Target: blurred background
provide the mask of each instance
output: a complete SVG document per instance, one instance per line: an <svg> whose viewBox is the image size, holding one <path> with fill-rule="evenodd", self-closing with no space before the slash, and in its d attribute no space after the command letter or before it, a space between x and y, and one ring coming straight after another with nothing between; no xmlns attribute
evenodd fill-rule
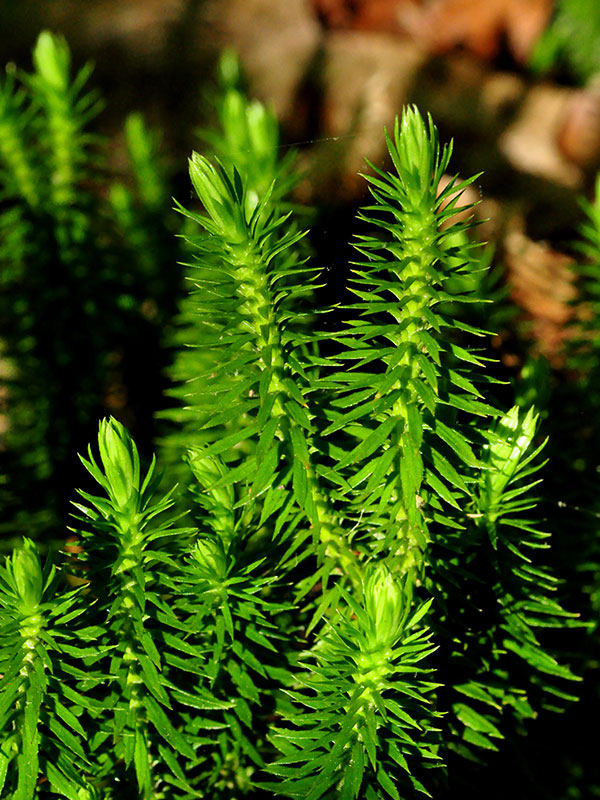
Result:
<svg viewBox="0 0 600 800"><path fill-rule="evenodd" d="M117 172L125 170L123 120L130 111L141 110L149 124L161 131L161 146L176 193L188 197L186 158L199 144L196 129L210 125L210 96L216 58L222 47L233 46L239 54L247 77L249 93L272 104L283 126L282 147L297 146L306 175L297 198L327 210L318 223L328 258L344 260L346 255L326 217L346 223L365 196L365 183L358 173L365 169L365 158L380 166L386 152L381 129L390 125L404 102L431 112L444 140L456 138L454 168L465 175L483 171L472 198L482 199L477 214L485 222L481 237L495 242L510 277L513 295L532 323L531 332L541 350L552 359L560 358L561 327L569 313L564 304L572 297L567 263L574 227L581 216L576 197L589 192L600 160L600 10L593 0L273 0L57 0L34 3L1 2L0 54L3 62L29 69L33 44L42 28L66 35L76 67L92 59L96 66L91 83L100 89L107 105L94 125L110 139L109 167Z"/></svg>
<svg viewBox="0 0 600 800"><path fill-rule="evenodd" d="M74 255L68 288L38 277L53 270L57 259L41 246L25 270L14 252L13 199L0 187L0 494L3 510L0 541L6 549L23 533L45 540L64 540L66 513L84 474L76 457L96 435L98 417L112 413L130 427L146 457L163 431L156 412L165 407L177 307L184 293L178 218L170 198L192 203L187 167L189 152L205 148L199 132L214 125L217 58L226 46L238 52L250 94L272 105L281 123L281 154L296 149L303 178L295 191L295 201L315 207L311 241L319 265L327 272L331 297L338 295L353 253L347 241L359 207L366 202L365 158L378 168L387 166L383 130L408 102L432 114L443 142L455 139L452 168L464 178L482 172L464 199L476 203L477 238L489 242L496 292L502 301L495 316L491 352L517 387L524 370L548 420L554 471L546 474L547 515L555 538L557 567L568 588L565 604L588 618L600 610L600 557L597 544L579 578L581 542L598 541L597 475L599 380L580 383L579 395L560 390L579 381L566 349L575 322L592 315L586 297L579 303L577 232L584 219L581 199L592 199L600 160L600 2L596 0L91 0L41 0L17 3L0 0L0 61L9 76L32 71L32 48L43 29L64 35L71 49L72 75L90 60L96 66L86 85L97 90L104 109L89 122L94 152L102 152L101 179L82 183L102 225ZM577 798L600 797L595 733L584 730L598 704L597 655L579 642L581 671L588 675L583 702L568 718L548 717L543 734L523 748L520 740L496 758L484 796L463 787L461 797ZM135 194L146 152L161 168L148 193ZM100 263L107 265L98 289L85 285ZM57 351L45 357L45 337L57 332ZM585 525L576 510L593 495ZM35 272L36 302L25 286ZM84 315L72 316L79 295ZM590 405L582 412L582 386Z"/></svg>

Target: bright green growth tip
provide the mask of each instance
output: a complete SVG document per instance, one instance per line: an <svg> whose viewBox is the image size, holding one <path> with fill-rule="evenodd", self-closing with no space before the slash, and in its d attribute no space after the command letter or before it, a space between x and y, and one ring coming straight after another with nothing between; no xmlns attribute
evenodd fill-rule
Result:
<svg viewBox="0 0 600 800"><path fill-rule="evenodd" d="M221 542L214 539L200 539L196 544L193 554L194 558L200 566L202 575L207 580L212 583L219 583L226 577L227 568L226 557Z"/></svg>
<svg viewBox="0 0 600 800"><path fill-rule="evenodd" d="M188 462L196 479L203 490L209 491L217 504L222 507L228 509L232 509L235 501L234 489L230 484L213 488L214 484L221 480L227 473L226 469L221 460L213 456L206 456L201 448L193 448L188 453Z"/></svg>
<svg viewBox="0 0 600 800"><path fill-rule="evenodd" d="M132 500L138 500L140 484L140 462L136 445L125 427L113 417L101 421L98 438L100 455L110 489L110 493L117 507L122 509L129 505Z"/></svg>
<svg viewBox="0 0 600 800"><path fill-rule="evenodd" d="M15 590L22 604L22 612L26 614L34 612L42 601L43 589L43 580L41 563L36 544L28 538L24 538L22 547L14 551L12 555L7 558L7 570L12 574Z"/></svg>
<svg viewBox="0 0 600 800"><path fill-rule="evenodd" d="M216 173L215 169L205 157L194 151L189 160L189 172L191 181L196 193L208 212L213 218L218 216L219 210L217 203L220 196L223 192L224 188L221 181Z"/></svg>
<svg viewBox="0 0 600 800"><path fill-rule="evenodd" d="M364 590L365 608L372 626L373 646L391 645L396 642L402 630L405 617L404 610L405 602L404 593L402 585L389 569L385 563L380 563L369 569L364 580Z"/></svg>
<svg viewBox="0 0 600 800"><path fill-rule="evenodd" d="M520 415L518 406L513 406L499 421L487 449L487 462L492 469L486 476L489 491L494 496L499 496L503 492L518 468L530 447L537 430L539 416L532 406L524 416Z"/></svg>
<svg viewBox="0 0 600 800"><path fill-rule="evenodd" d="M190 178L194 188L208 215L198 219L208 232L218 236L233 245L245 243L248 237L248 227L245 215L243 202L239 202L243 197L243 188L238 174L234 172L233 181L222 166L215 167L204 157L194 151L189 161Z"/></svg>
<svg viewBox="0 0 600 800"><path fill-rule="evenodd" d="M43 31L39 36L33 52L33 63L38 74L55 90L62 93L68 89L70 65L70 50L64 37L54 35L48 31Z"/></svg>
<svg viewBox="0 0 600 800"><path fill-rule="evenodd" d="M394 142L386 135L389 148L395 166L401 179L410 176L411 190L418 191L421 195L430 190L438 150L437 135L430 116L427 125L417 108L413 106L407 106L403 111L400 121L396 118L394 128Z"/></svg>

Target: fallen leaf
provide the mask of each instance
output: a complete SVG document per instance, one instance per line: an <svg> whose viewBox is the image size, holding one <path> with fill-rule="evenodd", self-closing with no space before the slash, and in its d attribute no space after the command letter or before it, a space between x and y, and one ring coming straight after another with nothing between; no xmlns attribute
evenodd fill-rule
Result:
<svg viewBox="0 0 600 800"><path fill-rule="evenodd" d="M444 52L461 46L482 58L491 59L498 55L505 39L511 53L516 60L522 63L526 61L536 41L547 25L552 12L553 0L468 0L435 0L426 11L431 48L439 52Z"/></svg>
<svg viewBox="0 0 600 800"><path fill-rule="evenodd" d="M532 324L532 335L542 353L556 366L561 365L563 344L569 334L568 323L574 317L572 302L577 293L573 284L572 258L551 248L544 243L533 241L525 235L520 224L514 224L509 227L504 243L505 259L512 299L526 312Z"/></svg>

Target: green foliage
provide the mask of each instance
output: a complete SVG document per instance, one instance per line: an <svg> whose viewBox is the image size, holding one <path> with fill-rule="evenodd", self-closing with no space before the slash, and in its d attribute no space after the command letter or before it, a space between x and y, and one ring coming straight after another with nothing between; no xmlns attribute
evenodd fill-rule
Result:
<svg viewBox="0 0 600 800"><path fill-rule="evenodd" d="M576 266L576 275L582 303L580 307L580 317L577 321L568 344L569 367L577 371L578 381L583 394L590 393L590 402L597 402L594 383L597 379L598 369L600 365L600 334L595 326L600 308L600 287L598 283L598 271L600 264L600 175L596 177L594 197L591 202L582 198L580 202L586 218L580 228L580 240L575 244L584 262Z"/></svg>
<svg viewBox="0 0 600 800"><path fill-rule="evenodd" d="M435 722L439 715L432 707L430 696L438 685L423 678L430 671L417 665L432 654L431 635L426 628L415 628L431 606L431 599L409 617L410 595L382 562L366 569L363 589L355 598L343 592L351 618L345 619L341 613L332 623L309 658L313 663L296 680L303 691L288 692L295 704L294 711L282 714L290 728L274 728L272 740L284 756L269 767L269 771L282 778L279 784L262 784L263 788L288 797L308 798L339 797L398 798L408 790L429 794L414 775L411 761L438 761Z"/></svg>
<svg viewBox="0 0 600 800"><path fill-rule="evenodd" d="M233 281L220 271L220 248L234 271L243 255L244 241L256 249L251 258L263 259L265 273L259 281L274 283L276 269L289 274L296 262L301 265L302 257L296 253L289 264L283 261L287 254L280 255L274 263L266 263L275 256L276 241L297 232L285 215L290 211L285 199L298 179L292 168L295 158L290 150L284 159L279 159L279 132L275 114L257 101L248 101L240 88L241 78L235 54L228 52L222 56L219 69L220 93L215 106L221 130L201 133L222 163L214 167L194 153L191 169L196 190L210 212L213 225L221 226L224 240L229 235L230 241L198 239L196 225L189 225L189 246L196 256L193 263L187 265L186 280L196 287L182 302L172 345L177 351L169 374L175 386L168 393L178 400L177 406L164 411L161 416L173 422L162 441L161 462L169 465L171 471L185 486L191 478L182 458L190 447L203 445L217 435L213 432L206 434L198 424L198 413L210 414L215 401L208 400L203 378L217 368L223 374L238 368L236 360L228 364L217 345L218 337L215 332L226 326L232 329L228 336L232 354L241 341L234 341L234 318L243 329L248 310L256 298L248 295L245 308L234 308L238 302ZM241 414L239 409L228 409L225 414L210 421L217 432L231 429L230 419ZM249 289L254 293L268 291L263 284ZM179 208L194 223L198 222L196 217ZM213 178L220 183L218 191L211 186ZM217 203L229 193L223 209ZM209 221L205 218L200 223L211 230ZM219 262L219 270L210 269L215 262ZM284 240L281 253L288 247ZM296 282L301 287L301 275Z"/></svg>
<svg viewBox="0 0 600 800"><path fill-rule="evenodd" d="M534 69L545 72L557 65L566 66L572 77L584 84L600 72L600 9L594 0L558 0L555 15L550 25L536 45L530 62Z"/></svg>
<svg viewBox="0 0 600 800"><path fill-rule="evenodd" d="M598 428L594 422L600 412L600 333L597 322L600 311L600 286L598 280L600 265L600 177L596 177L592 199L581 198L580 203L584 216L574 248L579 254L578 262L572 266L577 296L573 305L573 316L565 345L566 364L570 379L569 384L559 383L554 390L554 405L560 407L561 415L558 424L550 418L547 425L551 436L552 457L562 473L568 478L568 490L562 499L567 508L575 509L576 513L567 512L565 523L570 531L569 544L560 555L575 577L570 581L576 592L582 590L593 611L591 622L597 627L597 614L600 607L600 550L598 544L598 514L600 510L595 500L598 480L596 464L599 445Z"/></svg>
<svg viewBox="0 0 600 800"><path fill-rule="evenodd" d="M591 203L582 199L582 207L587 217L580 231L579 249L585 261L577 267L583 310L570 344L569 366L576 370L578 389L575 402L588 420L594 420L600 412L599 402L600 356L600 332L597 326L600 310L600 285L598 281L598 272L600 268L600 174L596 179L594 196ZM591 606L595 613L593 618L597 627L597 616L600 609L600 548L598 542L598 504L592 501L589 510L594 516L586 520L586 525L579 524L578 528L584 527L586 531L582 549L585 557L574 558L576 569L585 576L584 587L590 598ZM575 463L580 473L584 468L588 474L595 463L595 453L598 442L597 427L593 424L585 429L584 445L576 455ZM594 497L597 484L597 469L595 475L580 488L580 496L573 501L577 505L587 502L588 492ZM591 453L589 458L582 457L582 453Z"/></svg>
<svg viewBox="0 0 600 800"><path fill-rule="evenodd" d="M523 722L536 716L540 708L563 709L565 701L577 699L564 681L578 680L569 669L559 663L549 647L539 642L544 628L567 627L574 616L564 611L554 597L557 581L535 552L546 547L547 536L527 514L537 503L530 490L540 481L531 479L542 465L537 458L544 444L534 445L538 419L531 409L525 415L514 407L487 431L481 455L482 468L475 502L464 523L466 528L443 542L452 558L438 565L437 585L433 592L444 597L444 610L434 628L441 642L448 635L449 617L462 620L458 624L462 631L455 641L461 643L448 648L451 663L445 668L457 678L448 697L456 719L449 718L449 741L460 753L476 756L478 748L497 750L496 740L504 737L503 728L510 724L521 730ZM453 592L450 586L460 574L462 592ZM469 542L459 549L459 536Z"/></svg>
<svg viewBox="0 0 600 800"><path fill-rule="evenodd" d="M86 734L80 720L81 709L70 686L74 670L83 675L81 668L75 666L86 652L79 643L95 633L77 624L83 610L79 601L79 590L63 591L57 570L48 560L42 569L36 546L30 539L25 539L22 547L6 559L0 573L0 629L2 678L0 683L2 744L0 750L0 791L3 796L22 800L35 796L39 775L45 776L51 787L63 796L91 800L93 793L86 793L79 776L87 771L89 763L84 750Z"/></svg>
<svg viewBox="0 0 600 800"><path fill-rule="evenodd" d="M239 89L237 65L229 53L222 61L221 133L212 138L219 159L192 154L189 177L204 210L179 209L184 216L192 289L182 308L178 340L190 346L176 357L172 375L181 382L172 394L187 408L166 412L177 431L162 442L166 476L142 467L137 447L123 425L111 418L100 423L98 449L80 460L99 489L79 491L74 527L76 555L66 556L63 567L41 566L35 545L28 541L5 560L0 594L2 651L0 774L8 800L27 800L52 794L76 800L232 798L273 794L308 800L380 800L443 795L466 759L484 762L505 738L511 740L541 711L561 708L571 700L574 677L544 629L567 630L574 621L556 599L556 581L544 558L549 539L534 520L541 450L535 409L501 411L490 400L484 332L458 311L481 302L481 260L467 235L469 224L452 221L460 194L474 179L439 187L453 148L440 146L435 125L413 108L406 108L387 140L391 165L367 175L372 201L362 212L350 287L355 299L328 331L312 296L318 276L287 198L293 180L289 165L278 160L276 119L262 105L248 102ZM149 211L157 207L164 191L147 172L155 145L131 120L132 158ZM145 225L134 220L126 189L112 191L112 207L131 241L147 241ZM160 488L181 475L188 492ZM80 586L64 590L61 573Z"/></svg>
<svg viewBox="0 0 600 800"><path fill-rule="evenodd" d="M456 508L470 489L459 471L479 464L473 452L473 433L458 415L485 416L496 412L482 401L474 382L483 380L473 370L481 364L476 355L461 347L451 333L462 326L477 336L481 334L438 310L439 304L468 302L470 297L445 292L445 283L453 274L465 272L472 264L467 243L455 245L460 225L441 229L442 224L451 218L461 192L472 180L457 184L452 180L439 196L437 186L449 163L451 148L440 149L432 122L427 126L416 110L408 109L394 129L394 139L387 138L395 173L377 172L368 178L375 204L364 209L361 218L383 231L383 236L361 235L356 246L360 254L368 258L355 269L351 287L359 302L350 307L356 317L339 336L343 349L335 356L343 369L325 377L324 382L336 391L324 436L345 433L333 470L337 484L348 484L350 491L342 491L344 514L356 519L353 539L359 546L363 529L368 539L366 553L397 548L403 562L401 573L418 572L429 539L427 519L444 522L445 509Z"/></svg>
<svg viewBox="0 0 600 800"><path fill-rule="evenodd" d="M54 535L64 515L77 464L74 454L89 438L91 421L108 408L110 396L129 390L129 410L140 413L139 428L152 425L139 408L139 397L158 394L157 380L142 366L158 359L158 330L170 316L178 277L174 265L176 249L164 218L168 199L153 138L140 117L133 114L125 126L136 186L132 191L117 181L108 186L104 144L92 131L92 125L103 104L96 91L86 89L92 68L88 65L72 75L70 52L64 39L44 31L34 48L32 74L16 74L13 67L0 81L0 253L0 347L3 443L0 470L6 481L1 492L3 511L2 534L13 537L22 526L32 535ZM131 369L133 350L137 372Z"/></svg>

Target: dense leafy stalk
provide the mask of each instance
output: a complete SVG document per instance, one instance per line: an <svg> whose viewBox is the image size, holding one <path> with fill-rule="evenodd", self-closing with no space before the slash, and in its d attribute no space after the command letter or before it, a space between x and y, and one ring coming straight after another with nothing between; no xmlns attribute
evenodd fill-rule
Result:
<svg viewBox="0 0 600 800"><path fill-rule="evenodd" d="M569 367L577 372L578 383L584 396L589 394L588 403L597 403L596 388L600 363L600 336L595 324L600 306L600 287L598 281L598 271L600 263L600 175L596 177L594 196L591 202L581 198L581 206L586 216L580 230L580 237L575 246L582 255L584 263L577 265L576 275L581 295L579 299L580 312L571 332L571 336L567 345Z"/></svg>
<svg viewBox="0 0 600 800"><path fill-rule="evenodd" d="M577 615L566 612L555 598L558 582L540 555L548 547L547 536L527 514L537 505L531 490L541 481L532 478L543 464L537 458L545 443L534 444L539 419L532 409L524 413L515 406L486 432L481 457L482 467L477 494L461 530L443 539L433 553L432 590L440 599L440 613L433 626L440 642L440 669L453 677L448 683L447 699L453 712L448 718L447 744L461 753L475 758L479 747L493 751L508 730L536 717L543 708L564 709L564 701L577 699L566 681L577 680L571 671L558 661L544 640L544 629L568 627Z"/></svg>
<svg viewBox="0 0 600 800"><path fill-rule="evenodd" d="M272 209L284 198L286 181L282 180L284 173L278 162L277 155L279 140L277 123L274 115L259 102L249 103L238 87L240 76L236 56L232 53L225 53L220 60L220 75L221 91L216 111L221 129L203 133L222 163L235 166L245 180L247 202L250 212L271 186L270 204ZM184 463L182 459L188 448L206 442L198 430L194 393L199 382L198 376L208 370L214 359L208 349L190 346L196 344L199 320L196 311L197 298L191 291L182 299L178 323L173 345L176 349L176 356L170 371L176 385L168 392L180 402L180 407L165 410L162 416L177 422L177 428L170 431L162 443L161 460L181 469ZM202 263L197 261L188 268L186 277L191 283L201 274Z"/></svg>
<svg viewBox="0 0 600 800"><path fill-rule="evenodd" d="M313 416L308 397L320 360L311 354L314 336L306 331L308 316L300 301L312 291L315 270L306 266L303 236L282 201L293 182L289 173L289 158L279 162L277 151L277 131L274 116L259 103L248 103L236 87L228 85L221 106L222 135L213 138L224 161L213 164L196 153L189 164L192 183L207 213L202 216L181 207L180 211L207 231L203 236L188 237L196 255L189 278L196 284L183 316L195 315L184 330L193 351L183 352L174 367L174 374L188 384L175 392L187 397L186 423L177 437L187 445L206 444L206 456L221 455L230 472L219 479L219 484L235 482L245 488L245 502L260 499L262 525L277 517L277 522L268 524L274 539L290 538L298 525L299 536L291 548L298 550L310 525L324 548L335 553L335 563L342 561L350 572L354 558L342 539L336 519L318 485L315 455ZM225 58L220 67L226 75L232 62Z"/></svg>
<svg viewBox="0 0 600 800"><path fill-rule="evenodd" d="M366 538L366 551L395 551L400 558L402 574L420 572L429 538L428 519L448 524L442 508L456 509L470 493L464 468L477 468L478 461L472 449L473 433L466 425L471 419L496 413L483 401L473 369L482 366L477 356L453 341L453 331L462 325L438 309L439 304L469 301L468 297L447 294L443 288L451 275L470 269L469 244L455 247L457 226L441 227L453 215L455 203L470 180L459 184L452 180L440 194L437 187L448 165L451 149L440 150L434 126L425 124L416 110L407 109L388 144L396 173L380 172L368 177L376 204L365 209L361 217L381 230L384 236L360 235L356 247L369 260L358 265L351 289L360 301L351 307L359 316L340 337L345 349L336 358L351 367L325 379L335 392L327 435L345 431L344 451L333 468L337 480L350 486L341 496L355 522L353 537L357 543Z"/></svg>
<svg viewBox="0 0 600 800"><path fill-rule="evenodd" d="M109 725L117 757L122 757L126 768L134 764L140 791L143 797L153 797L152 754L152 731L156 731L171 750L174 758L179 754L193 758L192 746L176 731L165 710L172 708L167 691L170 685L161 669L161 656L155 644L156 612L148 597L157 580L152 571L162 554L152 549L167 537L180 537L192 531L174 528L172 520L157 517L173 505L169 495L155 499L156 479L153 462L143 479L136 446L122 426L113 420L101 423L99 437L101 468L95 461L90 450L89 459L82 459L88 471L106 493L105 498L80 492L87 504L78 504L79 510L90 523L82 529L79 540L84 552L82 559L89 568L86 574L98 596L97 612L106 615L108 624L98 643L106 653L105 675L111 675L111 688L115 701L110 706L112 720Z"/></svg>
<svg viewBox="0 0 600 800"><path fill-rule="evenodd" d="M165 658L180 686L185 686L201 677L202 684L215 700L213 706L191 702L192 707L204 709L204 713L193 712L185 716L185 733L191 741L198 740L202 745L195 760L186 766L186 778L199 791L209 784L212 797L230 797L232 791L249 792L253 773L264 763L261 751L264 747L269 717L274 711L273 686L289 683L289 675L282 649L289 650L289 639L278 629L277 618L291 609L270 597L277 597L277 576L272 560L263 555L255 540L258 529L247 512L236 508L234 488L210 489L216 477L223 474L221 461L196 454L192 458L192 470L204 492L198 496L206 511L206 529L202 532L181 569L172 579L165 578L163 586L177 598L171 603L162 605L162 618L173 630L167 640L174 645ZM202 662L185 661L181 653L193 648L204 654ZM185 650L177 640L184 630L186 635Z"/></svg>
<svg viewBox="0 0 600 800"><path fill-rule="evenodd" d="M4 566L0 568L0 669L2 673L0 684L0 791L2 796L14 800L29 800L37 795L36 787L46 782L57 795L87 800L97 797L86 780L92 769L85 751L86 733L81 721L81 710L77 693L71 689L72 670L86 653L81 644L98 633L92 628L80 629L75 637L73 627L83 611L79 590L64 591L60 586L59 573L48 559L42 568L36 545L26 538L22 548L6 558Z"/></svg>
<svg viewBox="0 0 600 800"><path fill-rule="evenodd" d="M438 760L435 731L436 714L431 705L430 695L437 686L425 677L429 671L419 664L433 652L428 629L416 627L432 603L423 604L411 615L410 595L384 563L367 569L361 594L353 597L342 591L347 607L328 628L311 655L309 669L297 678L302 690L289 692L295 708L284 712L284 719L291 727L274 727L273 742L284 755L268 769L282 778L280 784L263 784L265 788L288 797L315 800L319 798L400 798L405 791L427 792L415 776L413 762Z"/></svg>
<svg viewBox="0 0 600 800"><path fill-rule="evenodd" d="M577 496L570 498L575 506L586 509L589 495L593 497L597 486L596 454L599 441L597 427L594 423L600 411L600 335L597 324L600 313L600 283L598 279L600 267L600 173L596 178L592 202L582 199L581 203L585 216L577 246L585 262L577 267L580 292L580 311L568 348L568 366L576 371L578 391L575 400L577 412L590 422L584 426L584 437L578 436L575 440L576 453L568 450L572 462L580 475ZM590 598L595 618L600 607L600 548L598 542L598 504L592 500L588 509L594 516L584 520L579 514L576 526L581 541L580 549L587 556L581 560L581 552L569 552L575 569L585 575L585 590ZM587 459L581 452L591 454Z"/></svg>

